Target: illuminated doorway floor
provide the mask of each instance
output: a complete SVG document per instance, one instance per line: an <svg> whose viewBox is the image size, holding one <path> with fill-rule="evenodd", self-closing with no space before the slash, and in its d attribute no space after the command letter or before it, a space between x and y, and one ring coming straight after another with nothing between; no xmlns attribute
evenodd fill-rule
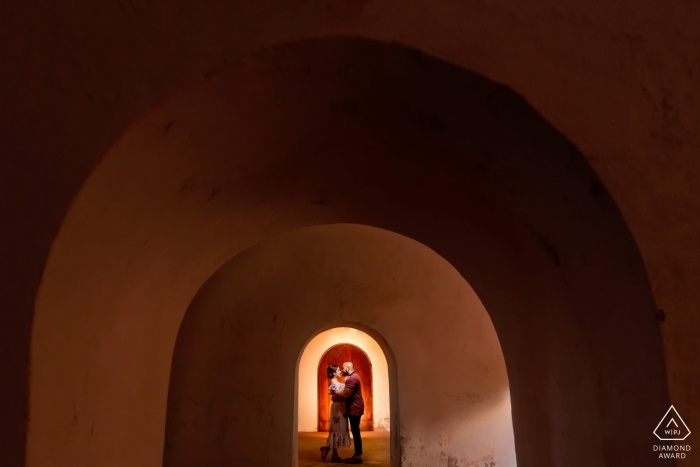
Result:
<svg viewBox="0 0 700 467"><path fill-rule="evenodd" d="M389 432L362 432L364 465L369 465L377 467L389 467L390 463L390 444ZM328 455L326 464L320 460L320 447L324 445L328 434L315 432L298 433L299 467L307 467L327 465L332 465L330 461L331 454ZM347 449L342 449L338 451L339 455L343 458L351 457L355 451L352 447ZM334 464L337 465L346 465L344 464Z"/></svg>

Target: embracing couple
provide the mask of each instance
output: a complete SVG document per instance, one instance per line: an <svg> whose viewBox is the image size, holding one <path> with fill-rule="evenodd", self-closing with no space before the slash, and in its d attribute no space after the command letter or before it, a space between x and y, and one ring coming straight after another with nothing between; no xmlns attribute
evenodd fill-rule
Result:
<svg viewBox="0 0 700 467"><path fill-rule="evenodd" d="M321 457L324 463L328 454L332 449L332 457L331 462L344 462L348 464L363 464L362 451L362 443L360 429L360 421L364 411L364 403L362 395L360 378L354 370L352 362L345 362L341 368L336 365L330 365L327 370L327 377L332 381L327 391L332 397L333 404L330 409L330 432L325 446L321 447ZM337 449L350 447L350 437L348 431L348 422L352 431L356 453L350 458L344 460L338 456ZM342 376L346 377L344 384L339 381Z"/></svg>

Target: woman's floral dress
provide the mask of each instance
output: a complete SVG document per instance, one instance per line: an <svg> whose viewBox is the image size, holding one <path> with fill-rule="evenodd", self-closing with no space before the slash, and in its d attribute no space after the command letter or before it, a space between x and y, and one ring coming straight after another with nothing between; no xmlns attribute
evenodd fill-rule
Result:
<svg viewBox="0 0 700 467"><path fill-rule="evenodd" d="M337 449L350 447L350 437L348 427L348 422L345 398L332 403L330 410L330 430L326 445L330 449ZM346 385L333 383L328 387L328 393L332 395L340 395L343 391Z"/></svg>

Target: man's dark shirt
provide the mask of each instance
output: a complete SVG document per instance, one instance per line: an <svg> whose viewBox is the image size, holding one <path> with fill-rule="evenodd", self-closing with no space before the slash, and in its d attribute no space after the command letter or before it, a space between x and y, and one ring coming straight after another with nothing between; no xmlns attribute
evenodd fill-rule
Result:
<svg viewBox="0 0 700 467"><path fill-rule="evenodd" d="M352 390L351 394L347 398L347 405L348 415L355 416L360 416L364 414L364 401L362 395L360 379L356 372L354 372L345 379L345 388Z"/></svg>

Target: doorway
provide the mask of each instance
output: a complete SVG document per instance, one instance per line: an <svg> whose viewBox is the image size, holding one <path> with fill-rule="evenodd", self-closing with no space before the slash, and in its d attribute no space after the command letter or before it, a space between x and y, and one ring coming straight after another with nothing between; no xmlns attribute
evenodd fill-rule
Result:
<svg viewBox="0 0 700 467"><path fill-rule="evenodd" d="M365 411L359 428L363 431L374 431L372 363L366 353L356 345L345 343L332 346L324 353L319 362L317 374L318 388L318 432L328 432L330 428L330 421L329 417L331 400L328 391L329 381L327 377L327 369L329 365L334 364L340 367L345 362L352 362L356 371L360 378L362 393L365 405Z"/></svg>

